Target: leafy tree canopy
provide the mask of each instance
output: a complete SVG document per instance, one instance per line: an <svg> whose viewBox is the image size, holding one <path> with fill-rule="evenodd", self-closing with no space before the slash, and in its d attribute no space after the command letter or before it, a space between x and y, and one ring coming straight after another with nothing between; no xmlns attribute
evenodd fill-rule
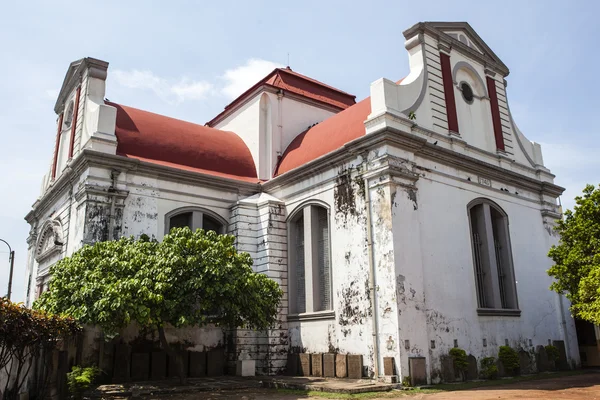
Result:
<svg viewBox="0 0 600 400"><path fill-rule="evenodd" d="M597 189L592 185L587 185L583 191L583 195L575 198L576 204L573 211L567 209L564 220L558 220L556 230L560 235L560 241L558 245L550 248L549 255L556 264L549 269L548 274L556 279L551 286L552 290L565 295L571 302L571 311L573 315L581 319L589 321L595 324L600 324L600 185Z"/></svg>
<svg viewBox="0 0 600 400"><path fill-rule="evenodd" d="M162 329L166 323L176 327L214 324L218 326L266 329L275 321L282 292L276 283L265 275L253 272L251 257L246 253L238 253L234 245L234 237L230 235L219 235L212 231L197 230L193 232L188 228L174 228L160 243L145 236L137 240L129 238L86 245L71 256L58 261L51 269L52 280L48 291L43 294L35 305L39 309L54 313L68 314L83 323L99 325L107 335L113 335L133 321L146 328L159 328L159 334L164 337Z"/></svg>

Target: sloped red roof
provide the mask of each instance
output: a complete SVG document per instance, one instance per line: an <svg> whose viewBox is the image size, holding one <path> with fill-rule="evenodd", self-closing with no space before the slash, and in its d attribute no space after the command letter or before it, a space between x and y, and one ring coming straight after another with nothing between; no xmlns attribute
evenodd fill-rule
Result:
<svg viewBox="0 0 600 400"><path fill-rule="evenodd" d="M308 129L296 137L285 150L279 162L275 172L275 176L280 175L303 165L342 147L347 143L360 137L366 134L364 123L371 111L371 105L370 96L361 101L339 113L332 116L320 123ZM404 79L404 77L395 83L399 85Z"/></svg>
<svg viewBox="0 0 600 400"><path fill-rule="evenodd" d="M282 174L307 163L340 148L351 141L365 135L365 131L364 122L371 111L371 104L370 97L367 98L339 113L310 128L299 135L292 141L283 154L276 169L275 176Z"/></svg>
<svg viewBox="0 0 600 400"><path fill-rule="evenodd" d="M232 132L224 131L113 103L106 103L117 108L116 126L117 146L117 154L151 163L223 177L253 182L258 182L256 168L250 151L241 138Z"/></svg>
<svg viewBox="0 0 600 400"><path fill-rule="evenodd" d="M205 125L212 126L247 98L247 95L253 92L259 87L265 85L280 89L334 107L340 110L346 109L356 103L355 96L293 71L288 67L284 68L276 68L264 78L226 106L224 110Z"/></svg>

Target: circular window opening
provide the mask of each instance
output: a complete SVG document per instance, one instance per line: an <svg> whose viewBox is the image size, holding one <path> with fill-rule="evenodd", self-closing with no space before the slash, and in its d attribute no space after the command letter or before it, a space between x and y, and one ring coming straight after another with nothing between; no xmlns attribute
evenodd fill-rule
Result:
<svg viewBox="0 0 600 400"><path fill-rule="evenodd" d="M463 97L468 104L469 102L469 104L473 102L474 96L472 89L467 83L463 82L460 87Z"/></svg>
<svg viewBox="0 0 600 400"><path fill-rule="evenodd" d="M72 123L74 110L74 106L73 101L71 101L68 106L65 115L64 123L63 124L65 128L69 128L70 127Z"/></svg>

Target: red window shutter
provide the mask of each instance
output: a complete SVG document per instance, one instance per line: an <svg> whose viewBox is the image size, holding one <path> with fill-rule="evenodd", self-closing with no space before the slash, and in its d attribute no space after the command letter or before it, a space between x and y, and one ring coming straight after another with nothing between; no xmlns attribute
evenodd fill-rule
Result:
<svg viewBox="0 0 600 400"><path fill-rule="evenodd" d="M502 128L500 118L500 113L495 80L491 77L487 77L488 94L490 99L491 112L493 124L495 138L496 144L497 149L504 151L505 149Z"/></svg>
<svg viewBox="0 0 600 400"><path fill-rule="evenodd" d="M440 52L440 60L441 66L446 108L448 123L448 130L458 133L459 131L458 122L455 99L453 82L450 64L450 56Z"/></svg>
<svg viewBox="0 0 600 400"><path fill-rule="evenodd" d="M69 158L70 160L73 156L74 147L74 143L76 128L78 116L80 97L81 91L81 87L80 85L77 89L74 109L74 113L72 121L71 132L69 151L68 159Z"/></svg>
<svg viewBox="0 0 600 400"><path fill-rule="evenodd" d="M62 132L63 117L64 113L61 113L59 117L56 139L54 155L51 174L52 172L52 179L55 179L56 173L58 155L60 142L61 130Z"/></svg>

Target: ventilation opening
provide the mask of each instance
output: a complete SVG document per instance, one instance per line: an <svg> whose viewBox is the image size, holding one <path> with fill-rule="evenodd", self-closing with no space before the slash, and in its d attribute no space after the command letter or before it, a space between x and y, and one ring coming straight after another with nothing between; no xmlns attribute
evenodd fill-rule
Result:
<svg viewBox="0 0 600 400"><path fill-rule="evenodd" d="M464 83L461 83L460 87L462 94L463 97L466 102L470 104L473 102L474 96L472 89L467 83L463 82Z"/></svg>

